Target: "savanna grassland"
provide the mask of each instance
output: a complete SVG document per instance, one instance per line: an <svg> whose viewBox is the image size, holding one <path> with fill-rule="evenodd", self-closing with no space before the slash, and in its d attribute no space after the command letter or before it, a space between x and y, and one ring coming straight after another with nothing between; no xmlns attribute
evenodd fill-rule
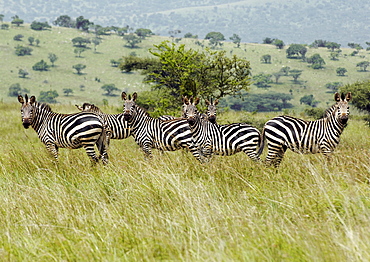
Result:
<svg viewBox="0 0 370 262"><path fill-rule="evenodd" d="M160 154L156 150L153 160L147 162L132 138L111 142L109 166L91 166L88 158L82 149L74 150L61 149L59 165L53 164L46 150L32 129L25 130L21 124L19 103L0 103L0 132L1 136L0 159L0 214L0 257L5 261L242 261L370 261L370 192L369 188L370 168L370 129L356 115L352 115L331 161L327 162L322 155L300 155L288 151L279 169L269 168L249 160L247 156L241 153L228 157L215 156L209 164L199 164L189 152L179 151ZM258 114L228 112L219 115L220 122L235 122L248 118L253 123L265 122L277 114ZM53 105L53 110L57 112L74 112L73 105ZM108 113L114 113L122 108L110 106L101 108Z"/></svg>

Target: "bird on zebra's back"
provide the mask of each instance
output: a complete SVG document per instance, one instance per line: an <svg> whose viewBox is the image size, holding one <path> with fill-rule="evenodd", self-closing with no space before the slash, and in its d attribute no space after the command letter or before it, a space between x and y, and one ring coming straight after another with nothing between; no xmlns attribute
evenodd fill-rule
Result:
<svg viewBox="0 0 370 262"><path fill-rule="evenodd" d="M103 120L107 127L108 142L109 144L110 139L124 139L128 138L131 134L131 131L128 125L127 121L125 121L123 113L115 114L108 114L104 113L101 109L93 104L88 103L84 103L82 106L76 105L75 106L81 111L88 112L92 112L100 116Z"/></svg>
<svg viewBox="0 0 370 262"><path fill-rule="evenodd" d="M227 156L235 154L239 152L243 152L249 156L253 161L261 161L256 151L261 144L261 134L257 128L245 123L237 123L222 125L214 124L203 118L198 111L196 106L199 102L199 98L193 99L192 96L189 100L184 96L184 104L186 104L185 111L185 115L191 128L197 144L200 148L202 155L209 160L214 155L218 155Z"/></svg>
<svg viewBox="0 0 370 262"><path fill-rule="evenodd" d="M343 94L335 93L334 98L336 103L326 111L325 117L321 119L313 121L307 121L289 116L282 116L276 117L266 122L263 131L263 143L266 139L268 151L265 162L269 165L279 166L285 153L288 148L294 152L303 154L310 153L322 153L328 158L340 142L340 136L347 124L349 113L349 102L352 97L350 92L345 95ZM258 152L259 156L263 150L262 146Z"/></svg>
<svg viewBox="0 0 370 262"><path fill-rule="evenodd" d="M124 103L124 116L126 121L128 121L128 125L136 142L144 152L147 158L152 158L152 147L162 151L173 151L181 149L188 149L198 161L203 162L203 158L201 157L197 146L192 135L192 132L186 119L178 118L164 121L150 117L148 113L142 108L136 104L137 95L136 91L132 96L123 92L121 96Z"/></svg>
<svg viewBox="0 0 370 262"><path fill-rule="evenodd" d="M22 123L25 129L28 129L30 126L35 130L39 137L53 157L58 161L58 152L59 148L64 148L75 149L83 147L93 164L97 162L101 158L104 164L108 164L108 144L105 126L101 118L94 113L84 112L73 114L62 114L53 112L49 105L37 102L35 95L28 98L27 93L24 98L19 94L18 101L22 104L21 109ZM100 156L97 158L94 147L97 146Z"/></svg>

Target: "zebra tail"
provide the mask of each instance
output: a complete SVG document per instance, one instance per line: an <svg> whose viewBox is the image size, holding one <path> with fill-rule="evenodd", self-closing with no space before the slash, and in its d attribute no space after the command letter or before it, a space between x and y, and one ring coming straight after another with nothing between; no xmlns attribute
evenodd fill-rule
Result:
<svg viewBox="0 0 370 262"><path fill-rule="evenodd" d="M257 156L260 156L262 153L264 149L265 145L265 130L264 128L260 137L260 141L259 148L257 154Z"/></svg>

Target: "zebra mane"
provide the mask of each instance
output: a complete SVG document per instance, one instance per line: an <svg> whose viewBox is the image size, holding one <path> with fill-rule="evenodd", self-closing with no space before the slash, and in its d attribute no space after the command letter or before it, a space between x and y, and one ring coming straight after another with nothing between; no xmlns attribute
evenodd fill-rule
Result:
<svg viewBox="0 0 370 262"><path fill-rule="evenodd" d="M49 112L53 112L51 108L48 104L44 103L35 102L34 105L34 106L38 108Z"/></svg>

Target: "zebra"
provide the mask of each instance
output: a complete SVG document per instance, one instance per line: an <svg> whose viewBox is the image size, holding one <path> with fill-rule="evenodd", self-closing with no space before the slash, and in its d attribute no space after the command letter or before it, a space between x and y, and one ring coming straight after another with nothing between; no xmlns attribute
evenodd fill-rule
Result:
<svg viewBox="0 0 370 262"><path fill-rule="evenodd" d="M20 94L18 97L18 101L22 104L21 109L22 123L25 129L27 129L31 126L36 132L41 141L45 144L46 148L54 158L58 162L58 148L66 148L75 149L83 147L93 164L99 161L97 156L94 149L94 145L97 145L100 155L104 164L108 164L108 145L105 132L105 127L101 118L92 113L84 112L73 114L61 114L53 112L49 105L37 102L35 95L28 98L27 93L24 99Z"/></svg>
<svg viewBox="0 0 370 262"><path fill-rule="evenodd" d="M207 106L206 116L208 120L209 121L214 124L216 124L217 109L218 99L215 99L214 102L211 98L211 101L210 101L206 99L205 102Z"/></svg>
<svg viewBox="0 0 370 262"><path fill-rule="evenodd" d="M261 134L257 128L245 123L237 123L222 125L214 124L207 120L203 119L198 111L196 106L199 102L199 98L193 99L191 96L190 100L184 97L184 103L187 105L185 109L185 114L197 143L201 150L201 154L209 160L211 159L212 155L218 155L227 156L235 154L242 151L250 157L254 161L261 161L256 151L262 142L261 138L262 138Z"/></svg>
<svg viewBox="0 0 370 262"><path fill-rule="evenodd" d="M177 118L165 121L150 117L146 111L136 104L137 95L136 91L133 95L126 96L128 95L123 91L121 96L124 101L124 116L130 128L136 143L141 147L145 154L146 158L152 158L152 147L164 151L175 151L183 148L189 150L197 160L203 163L203 159L200 155L197 145L196 145L189 125L186 119L181 118Z"/></svg>
<svg viewBox="0 0 370 262"><path fill-rule="evenodd" d="M104 121L107 127L108 142L109 144L110 139L124 139L128 138L131 134L131 131L128 125L127 121L125 121L123 113L117 114L108 114L104 113L101 109L93 104L88 103L84 103L82 106L76 105L75 105L79 110L88 112L92 112L100 116Z"/></svg>
<svg viewBox="0 0 370 262"><path fill-rule="evenodd" d="M279 166L285 153L288 148L294 152L303 154L312 153L322 153L328 158L339 143L341 135L347 123L349 114L349 107L348 102L352 99L352 95L349 91L346 95L335 93L334 98L336 103L326 111L325 117L321 119L313 121L307 121L289 116L278 116L266 122L263 131L263 142L267 140L268 153L265 161L267 165ZM257 154L261 155L263 149L263 145Z"/></svg>

